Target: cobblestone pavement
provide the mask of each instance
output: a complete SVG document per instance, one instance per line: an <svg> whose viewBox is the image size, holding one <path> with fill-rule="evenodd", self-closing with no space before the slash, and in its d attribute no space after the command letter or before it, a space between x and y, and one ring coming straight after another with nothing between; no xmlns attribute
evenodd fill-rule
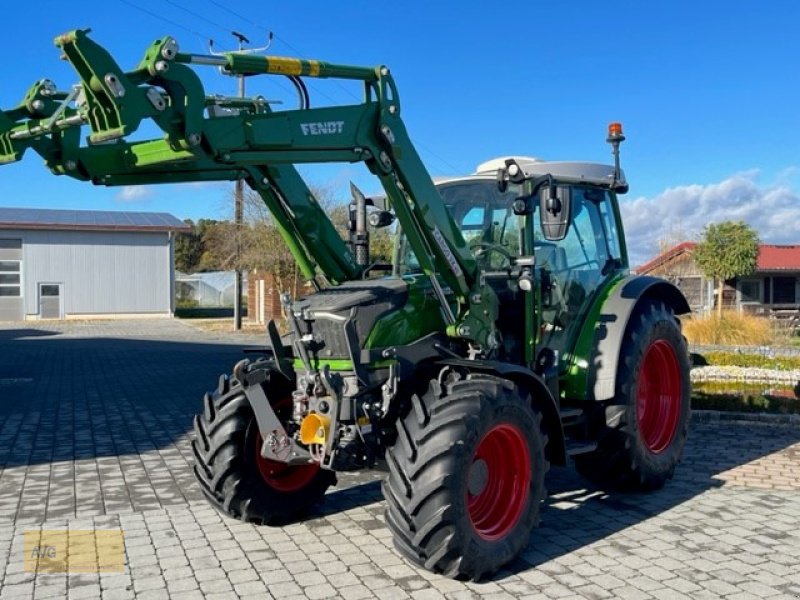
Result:
<svg viewBox="0 0 800 600"><path fill-rule="evenodd" d="M664 490L648 495L609 494L590 487L570 469L553 469L547 479L550 495L543 509L542 522L521 557L490 581L476 584L452 581L412 567L395 553L383 520L378 471L341 477L316 515L284 528L254 527L221 516L204 502L191 474L188 432L202 392L240 357L240 347L253 341L203 333L177 321L0 326L0 598L263 598L456 598L620 598L624 599L723 598L800 598L800 427L720 422L694 423L683 464ZM25 573L23 566L24 529L120 529L125 535L126 566L123 574L61 575Z"/></svg>

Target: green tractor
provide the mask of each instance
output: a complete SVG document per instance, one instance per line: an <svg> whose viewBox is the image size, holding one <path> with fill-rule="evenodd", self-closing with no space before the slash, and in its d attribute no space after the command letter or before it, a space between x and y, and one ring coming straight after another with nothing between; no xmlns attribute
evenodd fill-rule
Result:
<svg viewBox="0 0 800 600"><path fill-rule="evenodd" d="M289 332L282 335L273 321L267 326L267 345L222 376L194 421L193 447L197 480L210 502L224 514L250 522L281 525L309 511L336 481L336 472L368 468L384 457L390 473L383 484L387 522L399 550L413 562L451 577L479 579L494 572L524 549L537 523L549 465L565 465L572 456L579 471L600 485L636 490L658 489L672 476L687 438L690 393L688 355L677 317L690 309L676 287L660 279L630 275L617 196L629 189L619 165L620 124L609 127L614 166L508 157L482 164L474 175L433 183L401 122L399 94L389 70L239 53L208 56L182 53L170 36L154 41L136 68L126 72L82 30L56 37L56 44L77 70L81 83L64 92L45 79L35 83L18 107L0 113L0 163L18 161L29 147L41 155L52 172L103 186L242 179L262 197L314 293L302 298L283 297ZM294 167L299 163L362 162L382 185L386 196L369 199L354 187L350 239L344 242ZM211 65L232 76L287 76L298 91L298 107L278 112L262 98L229 98L207 94L191 65ZM311 108L306 77L352 79L364 85L363 102L346 106ZM385 227L397 223L393 265L374 263L369 254L370 227ZM146 119L163 131L163 137L132 141L126 139ZM82 146L79 132L85 124L91 132Z"/></svg>

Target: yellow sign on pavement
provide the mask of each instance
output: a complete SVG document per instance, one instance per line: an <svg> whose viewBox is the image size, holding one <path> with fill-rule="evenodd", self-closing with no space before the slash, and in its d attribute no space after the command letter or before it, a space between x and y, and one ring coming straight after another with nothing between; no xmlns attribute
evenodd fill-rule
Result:
<svg viewBox="0 0 800 600"><path fill-rule="evenodd" d="M24 572L45 573L123 573L125 564L124 533L120 530L24 530Z"/></svg>

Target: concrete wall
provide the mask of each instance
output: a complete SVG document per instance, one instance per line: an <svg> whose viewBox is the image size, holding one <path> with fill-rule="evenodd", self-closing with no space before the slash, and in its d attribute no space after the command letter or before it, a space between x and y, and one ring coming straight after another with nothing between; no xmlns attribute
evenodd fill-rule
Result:
<svg viewBox="0 0 800 600"><path fill-rule="evenodd" d="M22 259L24 311L28 318L39 314L39 284L61 284L62 303L64 316L158 313L169 314L173 311L174 279L172 241L168 232L110 232L76 231L0 230L0 238L22 238Z"/></svg>

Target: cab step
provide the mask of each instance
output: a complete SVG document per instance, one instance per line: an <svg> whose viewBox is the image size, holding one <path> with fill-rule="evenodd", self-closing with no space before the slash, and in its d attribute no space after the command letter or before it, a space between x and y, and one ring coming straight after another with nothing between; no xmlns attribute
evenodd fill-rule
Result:
<svg viewBox="0 0 800 600"><path fill-rule="evenodd" d="M576 424L579 422L584 413L584 410L580 408L561 408L559 412L560 412L560 419L563 426L568 426Z"/></svg>
<svg viewBox="0 0 800 600"><path fill-rule="evenodd" d="M570 440L566 442L566 452L568 456L574 456L591 452L597 449L597 443L595 442Z"/></svg>

